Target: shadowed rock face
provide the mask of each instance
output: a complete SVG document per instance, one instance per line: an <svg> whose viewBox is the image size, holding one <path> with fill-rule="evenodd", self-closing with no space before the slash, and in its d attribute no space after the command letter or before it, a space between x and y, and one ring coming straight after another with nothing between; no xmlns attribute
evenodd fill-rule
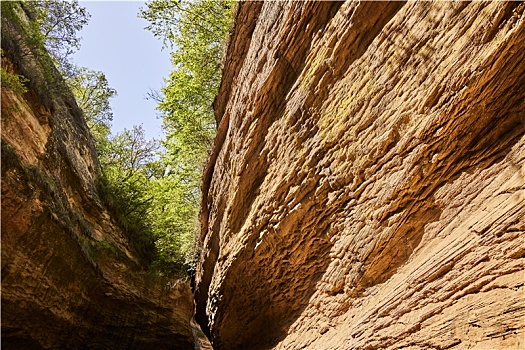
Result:
<svg viewBox="0 0 525 350"><path fill-rule="evenodd" d="M484 348L520 349L524 347L525 307L524 273L525 189L525 3L274 2L260 3L248 2L240 4L224 64L223 82L214 106L220 130L204 178L201 222L203 247L196 279L197 319L210 335L216 349L307 348L311 349Z"/></svg>
<svg viewBox="0 0 525 350"><path fill-rule="evenodd" d="M10 23L2 23L2 67L9 73L31 74L32 82L27 93L20 95L3 88L1 94L2 120L2 209L1 213L2 247L1 271L2 275L2 349L192 349L194 345L190 322L193 312L193 303L189 284L181 281L175 288L166 288L165 283L151 278L140 264L128 239L102 204L95 183L95 175L99 167L91 138L79 109L60 78L53 84L41 85L51 78L58 78L58 72L49 67L46 74L32 54L20 55L24 40Z"/></svg>

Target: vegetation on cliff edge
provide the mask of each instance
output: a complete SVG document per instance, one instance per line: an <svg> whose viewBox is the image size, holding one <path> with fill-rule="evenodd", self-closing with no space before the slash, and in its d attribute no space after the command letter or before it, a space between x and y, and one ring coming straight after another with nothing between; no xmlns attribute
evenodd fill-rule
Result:
<svg viewBox="0 0 525 350"><path fill-rule="evenodd" d="M27 52L42 61L43 66L56 66L69 87L70 92L60 92L73 94L93 136L101 166L99 181L99 191L107 206L124 229L145 261L149 261L156 271L183 274L195 257L195 238L198 232L197 218L200 199L200 185L202 168L214 136L216 127L211 106L220 82L220 62L224 43L231 25L234 3L230 1L183 1L157 0L149 2L139 15L152 23L147 28L164 42L165 47L171 49L173 69L160 92L151 92L150 97L158 100L158 109L163 117L166 140L147 140L143 129L140 125L113 135L110 130L113 115L109 101L117 92L111 88L104 73L77 66L70 60L70 55L81 46L77 33L89 20L90 14L75 1L42 0L2 3L2 12L15 18L21 8L30 20L23 24L26 36ZM24 76L7 76L2 69L2 83L23 93ZM42 84L53 86L53 77L47 73Z"/></svg>

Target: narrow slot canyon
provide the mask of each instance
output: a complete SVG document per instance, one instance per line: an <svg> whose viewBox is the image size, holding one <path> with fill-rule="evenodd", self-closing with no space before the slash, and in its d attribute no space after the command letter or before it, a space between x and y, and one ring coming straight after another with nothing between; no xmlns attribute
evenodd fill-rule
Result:
<svg viewBox="0 0 525 350"><path fill-rule="evenodd" d="M34 52L24 23L32 22L16 5L9 14L2 5L1 176L1 313L2 349L369 349L525 349L525 2L241 1L232 6L233 21L222 51L220 79L212 107L216 126L204 166L199 171L194 265L169 263L179 272L154 275L144 262L153 259L116 211L121 210L100 179L102 161L95 137L78 102L58 70ZM169 202L159 212L159 217L170 211Z"/></svg>

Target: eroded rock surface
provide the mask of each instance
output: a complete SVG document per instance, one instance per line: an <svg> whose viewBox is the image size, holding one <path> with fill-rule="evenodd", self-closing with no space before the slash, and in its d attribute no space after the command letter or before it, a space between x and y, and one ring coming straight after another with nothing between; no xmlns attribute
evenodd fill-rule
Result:
<svg viewBox="0 0 525 350"><path fill-rule="evenodd" d="M28 51L22 54L24 39L13 23L2 23L2 67L10 74L23 74L32 79L29 91L22 95L8 90L3 85L1 94L2 122L2 199L1 223L2 235L1 283L2 295L2 349L194 349L194 343L190 321L193 314L193 299L188 282L179 282L173 287L167 288L165 282L151 277L138 260L130 240L119 227L103 205L95 181L95 175L99 166L96 158L92 140L82 115L56 70L39 65L37 57Z"/></svg>
<svg viewBox="0 0 525 350"><path fill-rule="evenodd" d="M525 222L525 4L497 2L350 2L247 2L240 5L225 61L223 81L215 106L220 129L205 176L202 208L203 248L196 280L197 319L210 335L216 349L379 349L424 349L430 348L525 349L524 227Z"/></svg>

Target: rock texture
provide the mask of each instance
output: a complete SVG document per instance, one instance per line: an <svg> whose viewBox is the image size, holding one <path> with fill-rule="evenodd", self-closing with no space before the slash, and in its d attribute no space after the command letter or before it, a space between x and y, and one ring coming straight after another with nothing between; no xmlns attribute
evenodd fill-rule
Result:
<svg viewBox="0 0 525 350"><path fill-rule="evenodd" d="M246 2L239 5L224 64L223 83L214 107L220 130L204 177L202 211L202 252L196 280L197 319L210 335L215 349L525 349L525 244L525 3L516 2L346 2Z"/></svg>
<svg viewBox="0 0 525 350"><path fill-rule="evenodd" d="M29 91L21 96L2 87L1 96L2 118L2 207L1 215L2 245L1 271L2 275L2 349L193 349L194 343L190 322L193 312L193 303L189 283L180 281L174 288L166 288L166 283L151 278L140 264L128 239L102 204L94 180L99 167L92 140L80 111L55 70L41 66L39 59L24 48L24 38L15 25L2 18L2 66L9 74L22 73L31 79Z"/></svg>

